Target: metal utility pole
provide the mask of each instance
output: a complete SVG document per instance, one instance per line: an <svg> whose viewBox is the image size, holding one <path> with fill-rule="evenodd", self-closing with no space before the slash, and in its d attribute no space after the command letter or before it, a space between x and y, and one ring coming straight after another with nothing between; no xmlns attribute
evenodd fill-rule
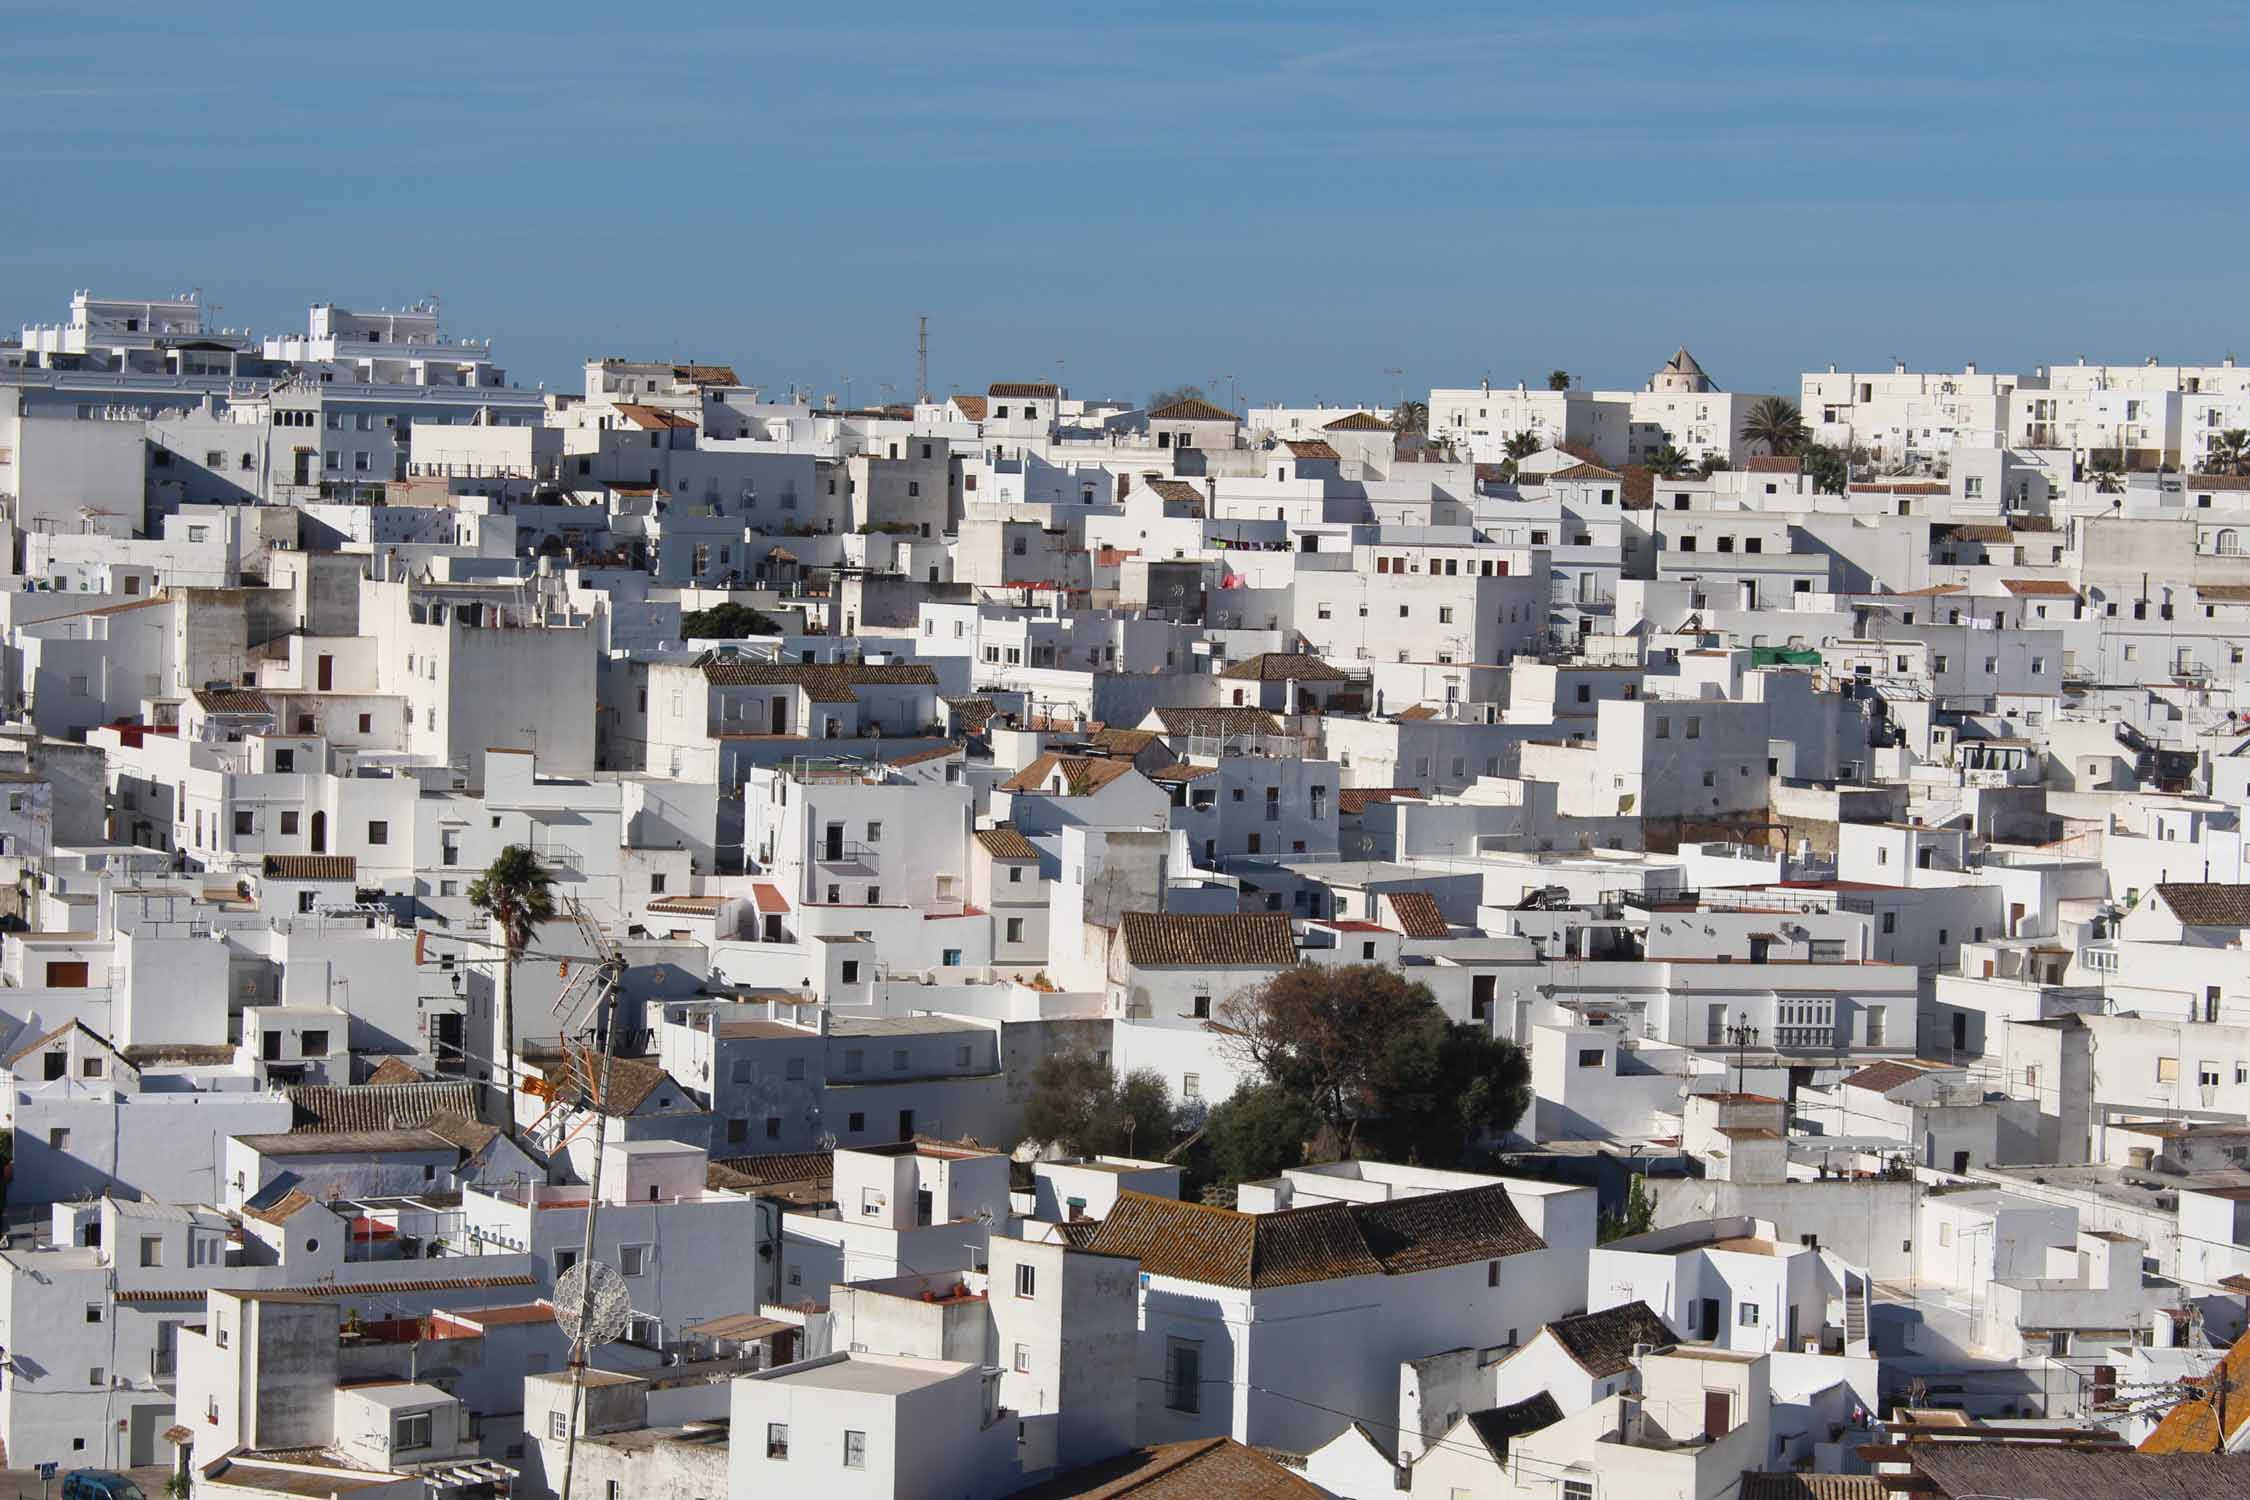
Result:
<svg viewBox="0 0 2250 1500"><path fill-rule="evenodd" d="M930 398L927 369L928 351L928 315L919 315L918 320L917 368L916 394L917 404L927 403Z"/></svg>
<svg viewBox="0 0 2250 1500"><path fill-rule="evenodd" d="M606 1109L611 1082L616 1009L626 971L623 955L573 901L570 908L582 932L596 939L602 976L595 994L595 1045L599 1050L598 1071L588 1103L594 1114L594 1138L587 1205L579 1261L588 1282L580 1299L570 1349L571 1389L564 1455L557 1500L569 1500L576 1448L583 1419L584 1373L595 1329L596 1302L593 1266L606 1134ZM582 1056L581 1069L592 1066L593 1060Z"/></svg>

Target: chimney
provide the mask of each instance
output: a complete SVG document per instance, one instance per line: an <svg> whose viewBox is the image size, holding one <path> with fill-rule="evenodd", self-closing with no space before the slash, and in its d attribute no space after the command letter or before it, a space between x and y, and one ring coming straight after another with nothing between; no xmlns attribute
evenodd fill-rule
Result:
<svg viewBox="0 0 2250 1500"><path fill-rule="evenodd" d="M1620 1443L1629 1446L1636 1446L1644 1442L1646 1437L1645 1411L1642 1399L1637 1395L1624 1395L1619 1398L1617 1437Z"/></svg>

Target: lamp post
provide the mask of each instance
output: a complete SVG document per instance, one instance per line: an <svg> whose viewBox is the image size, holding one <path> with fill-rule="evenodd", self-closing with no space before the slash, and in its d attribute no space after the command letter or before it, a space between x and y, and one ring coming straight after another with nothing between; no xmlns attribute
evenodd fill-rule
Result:
<svg viewBox="0 0 2250 1500"><path fill-rule="evenodd" d="M1743 1093L1747 1048L1756 1043L1759 1029L1742 1018L1742 1013L1738 1012L1737 1021L1726 1028L1724 1033L1727 1043L1736 1049L1736 1093Z"/></svg>

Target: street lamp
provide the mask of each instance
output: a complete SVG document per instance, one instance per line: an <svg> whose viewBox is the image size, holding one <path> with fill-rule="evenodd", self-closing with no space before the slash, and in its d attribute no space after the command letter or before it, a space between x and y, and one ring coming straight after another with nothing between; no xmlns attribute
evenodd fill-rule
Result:
<svg viewBox="0 0 2250 1500"><path fill-rule="evenodd" d="M1724 1034L1726 1042L1736 1048L1736 1093L1743 1093L1747 1048L1756 1043L1759 1029L1742 1018L1742 1013L1738 1012L1736 1022L1726 1027Z"/></svg>

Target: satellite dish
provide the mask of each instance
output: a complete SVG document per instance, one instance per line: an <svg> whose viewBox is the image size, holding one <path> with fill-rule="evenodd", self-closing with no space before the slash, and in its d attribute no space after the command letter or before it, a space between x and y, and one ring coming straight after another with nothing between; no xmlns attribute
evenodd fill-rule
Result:
<svg viewBox="0 0 2250 1500"><path fill-rule="evenodd" d="M616 1341L626 1330L631 1312L629 1295L619 1272L607 1263L581 1259L557 1278L553 1302L556 1322L576 1341L582 1310L586 1317L585 1336L588 1346Z"/></svg>

